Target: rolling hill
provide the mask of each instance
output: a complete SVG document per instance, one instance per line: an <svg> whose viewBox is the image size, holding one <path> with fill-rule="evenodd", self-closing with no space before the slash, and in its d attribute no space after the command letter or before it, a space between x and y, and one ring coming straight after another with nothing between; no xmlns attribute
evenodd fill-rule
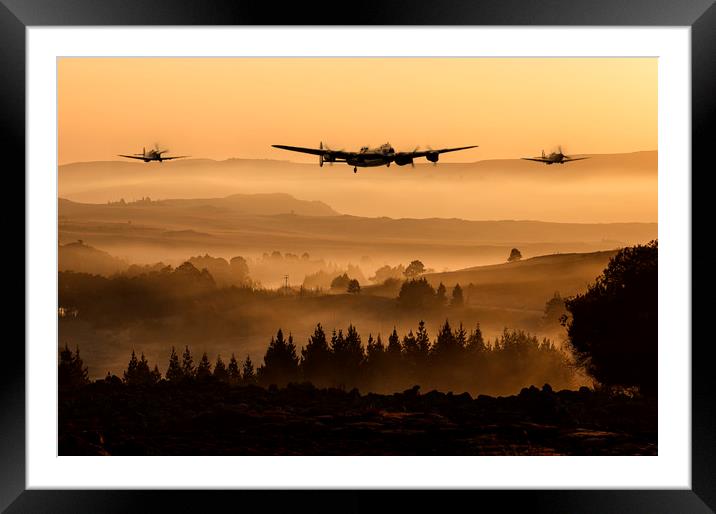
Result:
<svg viewBox="0 0 716 514"><path fill-rule="evenodd" d="M465 289L470 305L520 309L543 309L546 301L556 292L564 297L585 291L588 285L595 282L617 250L586 253L578 253L547 255L539 256L515 262L468 268L450 272L426 274L425 278L435 287L442 282L449 290L457 284Z"/></svg>
<svg viewBox="0 0 716 514"><path fill-rule="evenodd" d="M190 159L167 162L161 164L114 161L73 163L59 166L58 196L76 201L100 203L143 198L202 198L222 197L232 193L249 194L283 192L297 198L311 198L333 206L343 213L364 217L388 216L394 218L533 219L576 222L653 221L657 220L657 151L619 154L589 155L590 159L563 165L548 166L518 159L486 160L468 163L419 164L415 166L364 168L354 175L351 168L343 164L320 166L276 160L229 159L222 161Z"/></svg>

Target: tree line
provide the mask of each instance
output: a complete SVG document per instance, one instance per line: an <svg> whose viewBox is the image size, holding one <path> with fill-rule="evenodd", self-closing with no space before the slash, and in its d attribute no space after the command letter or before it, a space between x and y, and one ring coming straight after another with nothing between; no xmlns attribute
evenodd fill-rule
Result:
<svg viewBox="0 0 716 514"><path fill-rule="evenodd" d="M479 324L468 332L461 323L454 330L447 319L432 341L423 321L419 322L416 330L400 336L395 327L384 343L382 336L369 334L365 342L355 326L349 325L346 330L332 330L329 336L319 322L305 346L299 349L290 333L286 336L281 328L270 340L261 364L256 370L249 356L241 363L232 355L227 365L219 354L213 364L205 351L197 364L188 345L180 356L172 346L164 377L156 364L152 368L143 353L139 355L133 350L122 378L108 374L105 381L133 385L152 385L163 380L172 383L192 381L216 381L234 385L284 386L292 382L310 382L318 387L357 388L364 391L393 392L419 385L423 388L457 392L468 391L490 394L513 393L525 385L550 383L558 387L570 387L572 375L568 356L547 339L540 340L522 331L506 330L492 342L484 340ZM73 354L66 346L60 356L60 367L71 371L60 373L60 386L79 385L87 382L87 370L80 374L77 370L83 368L78 349Z"/></svg>
<svg viewBox="0 0 716 514"><path fill-rule="evenodd" d="M551 383L559 387L572 386L573 373L569 355L559 349L548 339L540 339L521 330L506 330L491 342L484 339L479 324L469 332L461 323L454 329L447 319L432 340L424 323L420 320L415 331L411 330L401 336L395 327L384 343L381 333L375 337L369 333L366 340L353 325L327 333L319 322L306 345L299 352L291 334L286 337L281 328L271 340L258 373L258 383L282 385L297 381L308 381L319 387L355 388L378 392L395 392L418 385L423 388L457 392L466 391L496 394L517 392L524 385Z"/></svg>

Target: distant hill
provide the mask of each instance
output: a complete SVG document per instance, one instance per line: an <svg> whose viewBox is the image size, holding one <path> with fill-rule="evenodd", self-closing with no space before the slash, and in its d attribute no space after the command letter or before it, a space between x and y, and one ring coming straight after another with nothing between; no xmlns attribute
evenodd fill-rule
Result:
<svg viewBox="0 0 716 514"><path fill-rule="evenodd" d="M448 294L457 282L465 289L471 304L483 306L510 308L543 309L545 302L557 291L562 297L585 291L588 284L593 283L606 267L610 258L616 254L617 250L587 253L578 253L547 255L535 257L516 262L468 268L451 272L426 274L426 278L435 288L441 282L448 287Z"/></svg>
<svg viewBox="0 0 716 514"><path fill-rule="evenodd" d="M117 272L127 270L128 263L105 252L84 243L82 240L58 246L58 271L70 271L104 275L110 275Z"/></svg>
<svg viewBox="0 0 716 514"><path fill-rule="evenodd" d="M127 201L148 196L155 198L219 198L231 193L249 194L282 192L297 198L308 198L326 203L343 213L365 217L388 216L394 218L528 219L580 222L657 221L657 183L658 155L656 151L619 154L590 155L588 159L567 164L550 166L518 159L487 160L465 163L415 164L417 166L362 168L355 175L346 164L323 165L276 160L231 159L220 161L205 159L190 159L158 163L142 163L115 161L74 163L59 166L58 196L80 202L103 203L123 198Z"/></svg>
<svg viewBox="0 0 716 514"><path fill-rule="evenodd" d="M646 242L657 237L658 227L655 223L580 224L516 220L473 221L457 219L404 219L364 217L340 215L325 203L296 200L288 195L271 194L267 195L237 195L216 199L141 201L130 203L84 204L63 199L59 201L59 234L61 243L80 239L119 255L141 255L139 248L153 248L152 262L182 255L208 252L220 256L260 254L274 250L356 262L364 256L374 259L377 267L383 261L406 264L415 258L422 259L427 267L456 269L469 265L494 263L506 259L511 246L519 247L525 257L561 252L591 252ZM150 262L140 257L139 262Z"/></svg>
<svg viewBox="0 0 716 514"><path fill-rule="evenodd" d="M335 216L340 214L324 203L319 201L306 201L297 199L288 194L274 193L272 194L236 194L220 198L176 199L160 200L152 200L146 197L140 200L121 203L117 202L106 204L82 204L61 198L59 200L59 210L62 215L71 216L80 215L97 208L120 208L126 212L139 211L149 209L182 210L186 212L227 213L250 214L259 215L292 214L307 216Z"/></svg>

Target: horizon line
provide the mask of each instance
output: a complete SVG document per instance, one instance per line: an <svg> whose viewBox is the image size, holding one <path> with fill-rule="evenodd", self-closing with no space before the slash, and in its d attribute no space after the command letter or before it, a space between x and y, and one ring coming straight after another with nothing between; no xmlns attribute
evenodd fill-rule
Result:
<svg viewBox="0 0 716 514"><path fill-rule="evenodd" d="M183 159L181 161L207 160L217 162L224 162L232 160L261 161L271 161L295 164L310 164L312 163L285 159L281 159L269 157L244 157L234 156L223 159L219 159L208 157L195 157ZM469 161L441 162L441 166L447 165L466 164L474 164L482 162L512 160L522 160L522 157L500 157ZM619 152L587 153L575 153L570 155L586 156L622 155L638 153L658 152L658 148L654 149L638 150ZM134 162L127 160L114 159L110 160L69 161L69 162L58 163L58 167L77 164L116 162L121 162L140 165L147 163ZM433 165L429 163L414 163L418 166Z"/></svg>

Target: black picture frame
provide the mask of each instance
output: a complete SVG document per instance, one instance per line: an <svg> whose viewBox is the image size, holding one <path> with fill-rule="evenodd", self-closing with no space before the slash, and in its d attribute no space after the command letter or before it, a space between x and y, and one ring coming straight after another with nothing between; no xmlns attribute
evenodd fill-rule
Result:
<svg viewBox="0 0 716 514"><path fill-rule="evenodd" d="M692 179L707 171L706 167L713 140L709 130L716 107L716 7L711 0L544 0L540 2L524 0L481 0L363 2L343 5L324 1L280 4L241 0L0 0L0 93L3 155L13 155L20 164L4 169L17 180L13 195L25 190L23 176L18 169L25 169L25 29L30 26L137 25L345 25L347 21L355 25L427 25L690 26L692 42ZM2 348L8 363L0 374L1 387L0 418L0 508L9 512L51 512L204 511L214 507L216 501L229 502L239 509L279 510L284 502L294 510L354 512L387 506L392 493L369 491L296 491L288 492L220 491L135 491L25 490L25 350L16 339L7 338ZM716 508L716 403L713 399L716 383L708 356L709 340L697 340L692 325L692 489L686 490L546 490L449 492L454 506L461 504L460 495L478 510L498 503L501 511L558 512L627 512L631 513L686 512L713 512ZM422 490L400 494L401 510L445 508L445 498ZM692 201L693 227L698 225L700 219ZM692 317L706 307L693 303ZM706 287L700 284L692 293Z"/></svg>

